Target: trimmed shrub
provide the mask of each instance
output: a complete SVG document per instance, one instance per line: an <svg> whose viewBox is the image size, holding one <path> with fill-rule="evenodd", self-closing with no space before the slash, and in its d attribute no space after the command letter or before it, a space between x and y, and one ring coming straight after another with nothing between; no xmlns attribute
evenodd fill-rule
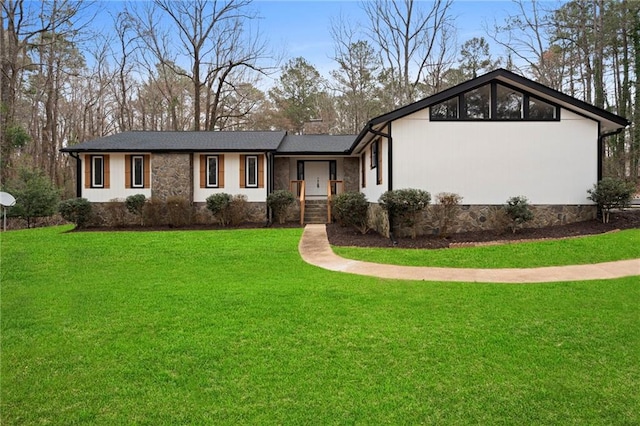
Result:
<svg viewBox="0 0 640 426"><path fill-rule="evenodd" d="M108 217L108 225L116 227L120 227L124 226L126 222L126 218L127 210L124 202L116 198L109 200L105 207Z"/></svg>
<svg viewBox="0 0 640 426"><path fill-rule="evenodd" d="M513 233L526 222L530 221L535 217L529 206L528 199L524 196L515 196L508 199L506 205L504 206L506 215L508 216L511 221L511 228Z"/></svg>
<svg viewBox="0 0 640 426"><path fill-rule="evenodd" d="M247 195L238 194L234 195L229 205L229 218L231 226L238 226L246 220L248 212L248 206Z"/></svg>
<svg viewBox="0 0 640 426"><path fill-rule="evenodd" d="M459 194L442 192L436 195L436 202L434 210L435 216L438 222L439 230L439 235L444 238L448 237L450 228L454 221L457 215L462 198Z"/></svg>
<svg viewBox="0 0 640 426"><path fill-rule="evenodd" d="M66 220L75 224L77 228L82 228L88 221L91 215L92 207L91 203L86 198L76 198L65 200L59 203L58 210L61 216Z"/></svg>
<svg viewBox="0 0 640 426"><path fill-rule="evenodd" d="M147 226L160 226L166 224L166 206L164 202L160 199L155 197L150 197L144 205L142 213L143 219L143 223Z"/></svg>
<svg viewBox="0 0 640 426"><path fill-rule="evenodd" d="M209 196L206 200L206 205L208 210L210 210L214 217L216 217L222 226L226 226L230 221L230 207L232 199L231 195L227 193L217 193Z"/></svg>
<svg viewBox="0 0 640 426"><path fill-rule="evenodd" d="M143 211L146 200L145 194L137 194L129 196L125 199L125 204L128 211L133 214L140 216L141 220L141 225L144 225L144 218Z"/></svg>
<svg viewBox="0 0 640 426"><path fill-rule="evenodd" d="M8 210L8 217L18 217L24 219L27 223L29 229L35 222L38 217L48 217L54 215L60 196L59 191L42 171L23 168L19 170L17 177L8 182L7 188L2 190L9 192L15 197L16 201L15 205Z"/></svg>
<svg viewBox="0 0 640 426"><path fill-rule="evenodd" d="M602 179L591 189L586 191L589 195L587 198L597 204L602 213L602 219L603 223L608 223L610 218L610 212L612 209L628 207L635 192L636 188L632 182L628 182L618 179L608 177Z"/></svg>
<svg viewBox="0 0 640 426"><path fill-rule="evenodd" d="M431 198L429 193L423 190L417 189L398 189L400 190L387 191L378 199L381 206L388 214L393 224L406 226L410 228L412 238L415 239L417 234L417 230L421 221L422 212L428 205Z"/></svg>
<svg viewBox="0 0 640 426"><path fill-rule="evenodd" d="M295 203L295 198L293 194L286 190L276 190L267 196L267 204L273 213L274 219L277 219L280 224L285 224L287 216L287 212L290 206Z"/></svg>
<svg viewBox="0 0 640 426"><path fill-rule="evenodd" d="M191 206L189 200L180 196L169 196L166 201L167 211L167 215L170 226L179 227L185 226L191 224Z"/></svg>
<svg viewBox="0 0 640 426"><path fill-rule="evenodd" d="M366 234L369 229L368 218L369 204L364 193L344 192L334 198L332 207L337 220L342 226L351 226L358 230L361 234Z"/></svg>

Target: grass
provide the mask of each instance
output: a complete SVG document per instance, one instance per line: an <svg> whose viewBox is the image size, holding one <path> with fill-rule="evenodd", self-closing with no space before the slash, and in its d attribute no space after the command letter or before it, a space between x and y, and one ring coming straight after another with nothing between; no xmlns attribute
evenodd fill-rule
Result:
<svg viewBox="0 0 640 426"><path fill-rule="evenodd" d="M171 232L63 233L65 227L1 233L1 424L16 424L437 424L639 424L640 350L639 286L636 278L603 281L520 285L435 283L383 280L326 271L303 263L297 253L300 229Z"/></svg>
<svg viewBox="0 0 640 426"><path fill-rule="evenodd" d="M379 263L414 266L460 267L471 268L522 268L597 263L627 259L640 258L640 229L632 229L618 232L570 239L488 246L427 250L384 248L331 247L335 253L346 258Z"/></svg>

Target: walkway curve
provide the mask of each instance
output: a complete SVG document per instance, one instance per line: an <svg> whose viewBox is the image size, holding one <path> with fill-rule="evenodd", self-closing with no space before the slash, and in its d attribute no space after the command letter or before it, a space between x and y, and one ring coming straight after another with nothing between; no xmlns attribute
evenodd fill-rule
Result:
<svg viewBox="0 0 640 426"><path fill-rule="evenodd" d="M342 258L333 252L328 241L325 225L310 224L305 227L299 245L299 251L303 260L308 263L328 270L389 279L436 281L503 283L534 283L609 279L640 275L640 259L635 259L595 264L531 268L491 269L452 268L434 267L402 266L372 263Z"/></svg>

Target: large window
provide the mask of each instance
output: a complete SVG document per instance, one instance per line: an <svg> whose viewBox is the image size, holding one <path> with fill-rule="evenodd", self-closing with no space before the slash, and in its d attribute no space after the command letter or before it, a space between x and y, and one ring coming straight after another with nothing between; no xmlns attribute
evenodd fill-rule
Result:
<svg viewBox="0 0 640 426"><path fill-rule="evenodd" d="M246 164L245 168L246 172L246 187L258 187L258 156L246 156Z"/></svg>
<svg viewBox="0 0 640 426"><path fill-rule="evenodd" d="M500 83L492 82L465 92L430 106L430 120L435 121L468 120L495 121L555 121L560 119L560 108L556 105L540 99L522 90Z"/></svg>
<svg viewBox="0 0 640 426"><path fill-rule="evenodd" d="M98 188L103 188L105 183L104 176L105 167L104 157L100 155L91 156L91 187Z"/></svg>

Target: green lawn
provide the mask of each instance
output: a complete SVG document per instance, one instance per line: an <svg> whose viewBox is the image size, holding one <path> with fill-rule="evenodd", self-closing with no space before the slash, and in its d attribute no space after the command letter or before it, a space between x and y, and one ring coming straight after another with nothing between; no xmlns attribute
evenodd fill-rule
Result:
<svg viewBox="0 0 640 426"><path fill-rule="evenodd" d="M62 233L67 227L1 233L1 424L386 424L640 424L640 287L637 277L619 280L523 285L439 283L383 280L326 271L303 263L296 252L301 229L166 232Z"/></svg>
<svg viewBox="0 0 640 426"><path fill-rule="evenodd" d="M640 258L640 229L631 229L618 232L570 239L489 246L428 250L380 248L332 247L335 253L346 258L371 262L412 266L426 266L480 268L519 268L598 263L618 260Z"/></svg>

